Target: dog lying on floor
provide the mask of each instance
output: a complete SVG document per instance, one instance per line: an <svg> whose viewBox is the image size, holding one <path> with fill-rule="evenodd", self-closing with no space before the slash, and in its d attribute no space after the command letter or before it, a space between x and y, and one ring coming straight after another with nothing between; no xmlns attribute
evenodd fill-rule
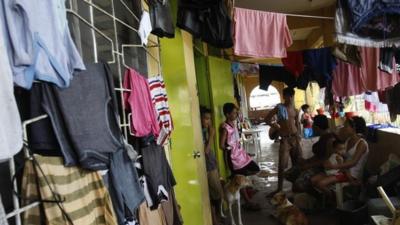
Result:
<svg viewBox="0 0 400 225"><path fill-rule="evenodd" d="M308 220L304 213L287 199L286 194L283 192L278 192L280 193L275 194L271 200L271 204L276 207L276 215L274 215L282 224L287 225L308 225Z"/></svg>
<svg viewBox="0 0 400 225"><path fill-rule="evenodd" d="M225 201L227 202L228 206L232 225L236 225L232 212L232 206L235 202L237 203L238 211L238 225L243 225L241 216L240 195L240 190L245 187L251 185L251 181L246 177L242 175L236 175L225 185L224 189L225 197ZM220 208L222 217L226 217L225 216L223 212L223 203L221 203L221 207Z"/></svg>

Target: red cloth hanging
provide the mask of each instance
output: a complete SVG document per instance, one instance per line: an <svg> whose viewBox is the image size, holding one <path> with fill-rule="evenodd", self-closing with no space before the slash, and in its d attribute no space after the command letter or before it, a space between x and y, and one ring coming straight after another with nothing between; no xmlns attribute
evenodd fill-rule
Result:
<svg viewBox="0 0 400 225"><path fill-rule="evenodd" d="M303 56L303 52L299 51L295 51L297 52L287 52L287 57L282 59L282 62L285 68L292 73L295 77L299 77L301 73L302 73L304 69Z"/></svg>

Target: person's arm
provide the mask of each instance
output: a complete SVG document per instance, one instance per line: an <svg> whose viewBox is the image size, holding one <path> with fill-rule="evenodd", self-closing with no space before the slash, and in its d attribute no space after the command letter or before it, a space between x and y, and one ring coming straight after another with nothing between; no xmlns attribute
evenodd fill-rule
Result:
<svg viewBox="0 0 400 225"><path fill-rule="evenodd" d="M295 125L297 129L297 132L300 136L301 134L301 128L299 118L299 111L297 110L295 110L296 115L295 116Z"/></svg>
<svg viewBox="0 0 400 225"><path fill-rule="evenodd" d="M278 113L278 107L275 107L275 108L268 112L268 113L265 119L266 124L271 126L272 122L272 118Z"/></svg>
<svg viewBox="0 0 400 225"><path fill-rule="evenodd" d="M367 146L366 145L363 141L362 144L361 142L357 147L356 152L352 159L349 160L344 162L343 164L335 165L329 164L325 164L325 168L330 169L341 169L343 170L351 168L357 164L362 156L365 154Z"/></svg>
<svg viewBox="0 0 400 225"><path fill-rule="evenodd" d="M208 154L209 154L210 150L211 150L211 146L214 140L215 132L214 128L210 126L208 129L208 139L205 143L204 149L205 147L205 153Z"/></svg>
<svg viewBox="0 0 400 225"><path fill-rule="evenodd" d="M220 149L225 150L227 146L226 147L227 133L226 129L224 129L221 125L220 130L220 134L219 143Z"/></svg>

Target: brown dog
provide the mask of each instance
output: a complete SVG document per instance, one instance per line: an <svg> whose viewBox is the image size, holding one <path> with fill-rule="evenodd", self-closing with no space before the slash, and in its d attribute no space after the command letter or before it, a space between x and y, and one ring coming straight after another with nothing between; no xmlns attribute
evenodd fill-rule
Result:
<svg viewBox="0 0 400 225"><path fill-rule="evenodd" d="M280 222L286 225L308 225L308 220L304 213L302 212L288 200L285 193L283 192L279 192L273 196L272 201L271 199L271 204L276 207L277 211L276 212L276 216Z"/></svg>

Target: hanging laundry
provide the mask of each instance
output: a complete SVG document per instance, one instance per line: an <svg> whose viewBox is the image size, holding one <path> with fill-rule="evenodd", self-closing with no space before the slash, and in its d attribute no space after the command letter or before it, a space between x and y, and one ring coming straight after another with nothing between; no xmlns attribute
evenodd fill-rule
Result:
<svg viewBox="0 0 400 225"><path fill-rule="evenodd" d="M236 62L232 62L231 69L232 70L232 74L236 75L237 74L258 74L259 72L259 66L258 64L242 63Z"/></svg>
<svg viewBox="0 0 400 225"><path fill-rule="evenodd" d="M287 57L282 59L282 62L286 69L291 72L291 73L297 77L299 77L302 72L303 72L304 68L303 58L303 54L301 51L297 51L295 52L289 52L287 53Z"/></svg>
<svg viewBox="0 0 400 225"><path fill-rule="evenodd" d="M135 143L136 141L135 149L139 149L138 150L143 157L138 160L141 164L141 170L139 170L139 175L145 177L144 182L145 180L146 187L148 194L146 198L150 197L147 201L148 206L152 209L157 209L160 203L166 201L170 199L169 193L176 184L175 179L169 164L166 157L164 148L156 144L155 136L150 135L149 136L140 138L136 138Z"/></svg>
<svg viewBox="0 0 400 225"><path fill-rule="evenodd" d="M41 217L41 211L39 207L35 207L27 211L23 215L23 221L26 225L49 224L57 224L61 225L80 224L109 225L117 225L117 223L110 196L105 186L99 173L83 170L77 167L64 167L62 157L45 157L38 155L34 155L35 163L29 160L26 161L24 171L22 185L22 191L23 199L36 200L40 195L40 199L44 200L61 201L58 203L52 202L42 203L42 208L44 213Z"/></svg>
<svg viewBox="0 0 400 225"><path fill-rule="evenodd" d="M242 99L240 94L238 81L237 77L234 77L233 82L233 91L235 99L239 107L241 106L241 101Z"/></svg>
<svg viewBox="0 0 400 225"><path fill-rule="evenodd" d="M87 70L75 74L75 78L73 79L69 88L63 89L47 83L40 83L42 96L42 105L45 111L49 116L55 133L63 154L66 166L79 165L84 168L93 170L107 169L109 161L109 154L123 148L123 138L119 126L118 109L111 72L110 72L107 64L103 63L87 64ZM76 154L78 162L74 160Z"/></svg>
<svg viewBox="0 0 400 225"><path fill-rule="evenodd" d="M8 221L7 220L5 211L3 205L1 198L1 195L0 198L0 225L8 225Z"/></svg>
<svg viewBox="0 0 400 225"><path fill-rule="evenodd" d="M7 56L7 50L4 39L5 35L4 28L0 22L0 72L1 76L0 81L0 101L1 105L0 112L0 121L1 125L0 132L0 161L11 158L18 152L22 149L22 130L21 121L19 113L13 91L13 75L11 69L9 60Z"/></svg>
<svg viewBox="0 0 400 225"><path fill-rule="evenodd" d="M380 52L380 56L379 69L386 72L390 74L392 74L394 69L396 72L400 72L396 69L400 67L400 49L399 49L395 47L391 47L389 48L381 48ZM393 66L393 60L395 60L395 64Z"/></svg>
<svg viewBox="0 0 400 225"><path fill-rule="evenodd" d="M398 18L400 11L399 5L396 0L383 1L379 0L375 1L351 0L338 0L335 15L335 22L336 38L338 43L342 43L364 47L383 47L400 46L400 26ZM383 14L386 16L381 16Z"/></svg>
<svg viewBox="0 0 400 225"><path fill-rule="evenodd" d="M139 216L140 224L143 225L168 225L165 216L164 211L160 208L159 208L155 210L150 210L150 208L144 203L140 205L139 212Z"/></svg>
<svg viewBox="0 0 400 225"><path fill-rule="evenodd" d="M143 137L152 134L156 137L158 137L160 132L160 127L157 121L157 113L152 102L152 100L148 82L146 78L145 78L133 69L128 69L125 73L123 83L123 88L131 90L124 92L123 98L124 96L124 105L131 113L131 126L133 134L137 137Z"/></svg>
<svg viewBox="0 0 400 225"><path fill-rule="evenodd" d="M140 37L142 45L147 45L149 36L150 36L152 29L151 21L150 18L149 14L147 11L143 11L139 26L138 33Z"/></svg>
<svg viewBox="0 0 400 225"><path fill-rule="evenodd" d="M157 119L159 123L160 131L159 135L157 139L157 145L164 145L168 140L173 130L173 123L171 114L169 109L168 98L163 77L160 75L156 76L148 79L149 86L152 102L156 110L157 114Z"/></svg>
<svg viewBox="0 0 400 225"><path fill-rule="evenodd" d="M385 90L381 90L377 91L379 99L380 102L386 104L387 104L386 93L386 88Z"/></svg>
<svg viewBox="0 0 400 225"><path fill-rule="evenodd" d="M18 1L3 0L4 11L0 14L6 16L0 20L5 22L9 46L9 51L14 78L14 82L18 85L27 89L30 89L34 80L41 80L54 83L62 88L68 87L73 76L74 71L85 69L82 59L77 50L72 40L68 26L66 17L65 0L46 0L40 1L22 0Z"/></svg>
<svg viewBox="0 0 400 225"><path fill-rule="evenodd" d="M224 0L194 1L196 0L180 0L178 6L178 13L177 26L182 29L187 31L197 38L201 38L201 40L218 48L229 48L233 46L232 33L231 26L232 22L225 5Z"/></svg>
<svg viewBox="0 0 400 225"><path fill-rule="evenodd" d="M387 90L386 91L386 99L389 110L391 121L393 122L397 120L398 116L400 113L400 83L399 83L394 86L394 87Z"/></svg>
<svg viewBox="0 0 400 225"><path fill-rule="evenodd" d="M297 79L297 88L304 90L306 90L310 82L315 81L317 82L320 88L324 88L328 85L327 84L325 77L321 74L319 74L315 73L313 69L306 65L302 73Z"/></svg>
<svg viewBox="0 0 400 225"><path fill-rule="evenodd" d="M106 181L107 187L108 187L113 204L114 210L117 218L118 224L123 225L128 221L135 219L136 212L142 202L144 202L145 198L142 187L141 187L136 169L134 166L135 162L130 159L126 150L127 149L122 149L110 155L110 168L108 173L103 177Z"/></svg>
<svg viewBox="0 0 400 225"><path fill-rule="evenodd" d="M171 11L170 1L168 0L161 0L163 1L155 0L149 0L145 2L147 2L149 6L149 11L152 27L152 33L157 36L160 37L174 38L175 34L175 28L173 22Z"/></svg>
<svg viewBox="0 0 400 225"><path fill-rule="evenodd" d="M340 97L345 96L351 96L361 94L367 91L374 91L383 90L396 84L400 82L400 78L394 70L391 75L378 69L380 50L376 48L360 48L361 58L362 56L363 65L359 67L340 61L338 61L338 65L334 72L333 77L332 86L332 90L335 95Z"/></svg>
<svg viewBox="0 0 400 225"><path fill-rule="evenodd" d="M183 221L180 211L180 209L176 200L175 193L173 189L169 192L170 196L169 200L162 203L161 206L162 209L164 213L166 219L167 225L182 225L184 224Z"/></svg>
<svg viewBox="0 0 400 225"><path fill-rule="evenodd" d="M247 9L239 8L234 8L234 55L243 56L264 58L268 57L285 58L287 55L286 49L292 44L292 40L286 20L286 15L277 13L273 13Z"/></svg>
<svg viewBox="0 0 400 225"><path fill-rule="evenodd" d="M388 108L386 104L384 104L379 101L379 97L377 92L365 92L364 94L365 108L367 111L374 112L388 112Z"/></svg>
<svg viewBox="0 0 400 225"><path fill-rule="evenodd" d="M348 63L351 64L358 66L361 66L362 62L361 63L361 58L360 53L357 46L350 45L344 44L337 44L333 49L332 54L338 59Z"/></svg>
<svg viewBox="0 0 400 225"><path fill-rule="evenodd" d="M326 48L314 49L309 50L305 50L303 53L304 60L304 64L308 66L312 69L314 73L324 77L325 79L326 84L321 86L321 87L325 87L328 82L332 80L332 73L336 66L336 60L334 56L332 55L332 51L330 47Z"/></svg>
<svg viewBox="0 0 400 225"><path fill-rule="evenodd" d="M400 15L400 4L398 0L378 0L366 2L363 0L347 0L347 6L349 10L351 20L350 25L353 32L358 34L364 37L369 37L379 39L385 39L400 38L400 21L398 18Z"/></svg>
<svg viewBox="0 0 400 225"><path fill-rule="evenodd" d="M268 90L269 85L274 81L278 81L283 82L290 87L296 87L296 80L294 76L282 66L272 66L260 65L259 75L259 79L260 89L264 90Z"/></svg>

